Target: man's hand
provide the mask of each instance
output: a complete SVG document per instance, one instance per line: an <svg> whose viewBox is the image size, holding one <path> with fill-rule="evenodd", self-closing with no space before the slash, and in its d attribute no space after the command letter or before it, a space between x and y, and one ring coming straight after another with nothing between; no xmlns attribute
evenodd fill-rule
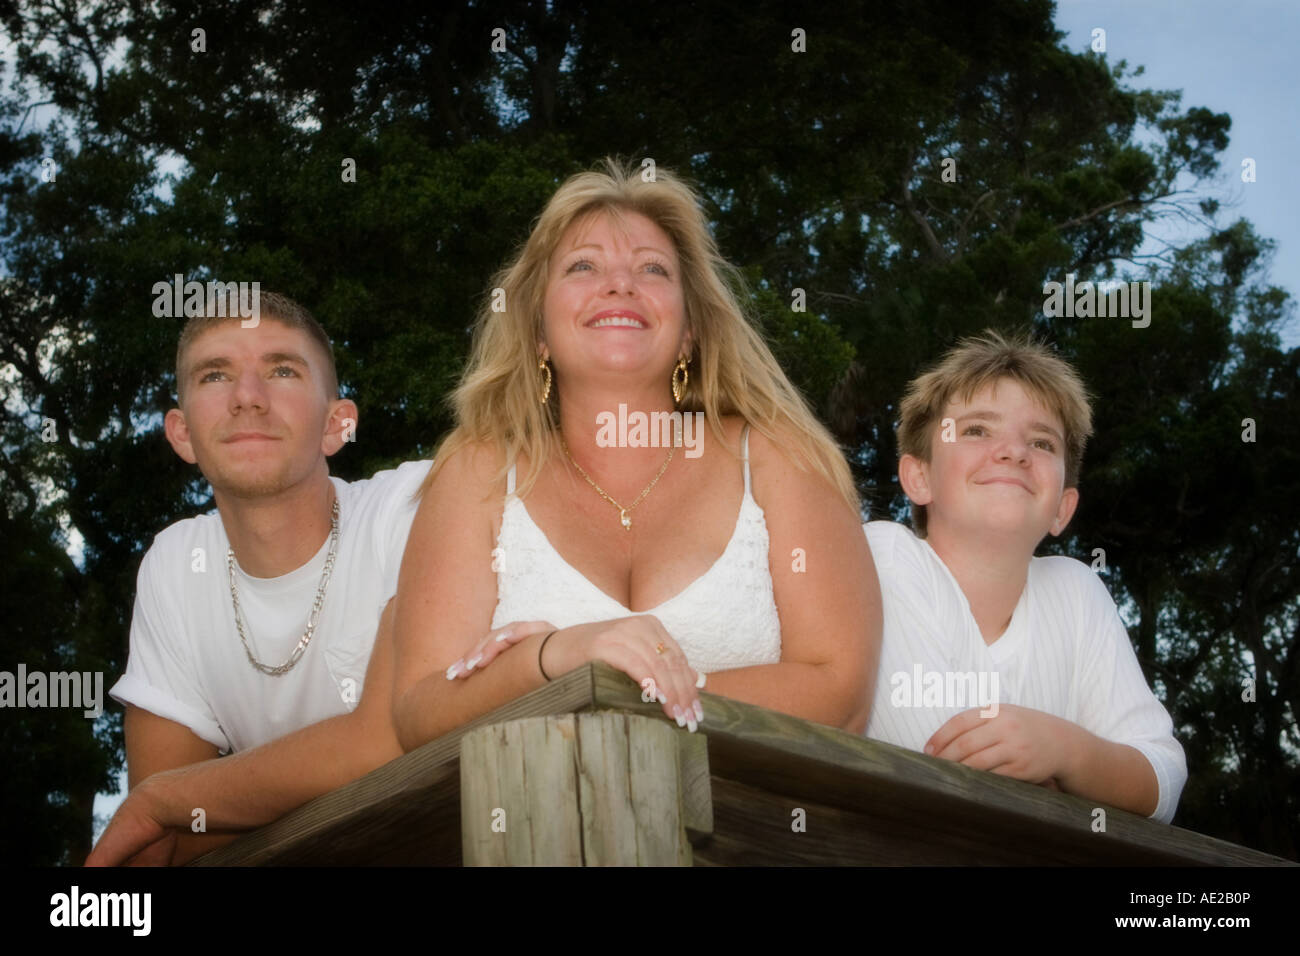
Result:
<svg viewBox="0 0 1300 956"><path fill-rule="evenodd" d="M133 789L120 806L86 861L85 866L150 865L171 865L177 841L177 831L165 824L161 818L162 804L154 797L157 792L147 781Z"/></svg>
<svg viewBox="0 0 1300 956"><path fill-rule="evenodd" d="M997 716L981 717L979 708L967 710L951 718L927 741L925 753L1036 784L1046 784L1053 779L1067 775L1070 769L1077 728L1068 721L1034 709L1005 704L999 706Z"/></svg>
<svg viewBox="0 0 1300 956"><path fill-rule="evenodd" d="M161 838L153 842L125 861L124 866L169 866L183 862L176 859L177 849L180 844L179 834L176 829L168 829Z"/></svg>

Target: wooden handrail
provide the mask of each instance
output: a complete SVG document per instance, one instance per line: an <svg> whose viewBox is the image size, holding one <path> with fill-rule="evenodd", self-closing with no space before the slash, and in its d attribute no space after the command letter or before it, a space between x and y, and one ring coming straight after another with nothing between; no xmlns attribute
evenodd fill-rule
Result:
<svg viewBox="0 0 1300 956"><path fill-rule="evenodd" d="M461 753L463 737L477 729L523 719L611 711L667 723L682 745L683 821L694 864L883 864L1294 865L1287 860L1076 797L946 761L724 697L701 694L706 716L696 735L677 728L656 704L642 702L640 688L623 673L599 663L582 667L197 860L194 865L312 865L459 864L465 859L461 817ZM484 758L476 749L474 772Z"/></svg>

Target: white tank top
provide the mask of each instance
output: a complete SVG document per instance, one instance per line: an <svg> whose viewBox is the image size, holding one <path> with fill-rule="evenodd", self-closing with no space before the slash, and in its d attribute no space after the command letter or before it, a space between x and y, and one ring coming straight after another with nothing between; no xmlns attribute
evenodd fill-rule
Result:
<svg viewBox="0 0 1300 956"><path fill-rule="evenodd" d="M521 499L514 492L516 476L514 465L509 471L506 500L494 558L498 576L498 599L491 625L493 630L513 621L544 620L559 628L641 614L654 615L681 646L692 668L701 673L779 662L781 654L780 625L768 562L769 539L763 510L752 496L748 455L748 425L743 432L744 492L732 537L716 563L677 594L653 608L635 613L596 586L562 558L528 513Z"/></svg>

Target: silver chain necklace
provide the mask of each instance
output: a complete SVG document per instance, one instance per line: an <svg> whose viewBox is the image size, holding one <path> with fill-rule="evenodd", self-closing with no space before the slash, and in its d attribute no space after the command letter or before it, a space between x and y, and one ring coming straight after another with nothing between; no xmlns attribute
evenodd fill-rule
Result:
<svg viewBox="0 0 1300 956"><path fill-rule="evenodd" d="M234 573L235 559L233 548L228 548L227 557L228 575L237 631L250 662L258 671L273 676L280 676L288 672L298 662L311 640L316 628L326 589L334 566L339 536L339 503L336 495L332 506L331 519L330 545L322 575L304 633L288 660L284 664L274 667L263 664L254 657L246 636Z"/></svg>

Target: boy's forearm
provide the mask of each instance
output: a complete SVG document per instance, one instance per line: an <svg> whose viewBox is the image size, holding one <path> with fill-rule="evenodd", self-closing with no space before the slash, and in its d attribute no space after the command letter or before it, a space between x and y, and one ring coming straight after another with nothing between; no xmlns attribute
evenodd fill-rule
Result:
<svg viewBox="0 0 1300 956"><path fill-rule="evenodd" d="M1067 749L1069 759L1065 772L1058 777L1061 788L1066 792L1098 801L1145 816L1155 813L1159 800L1159 788L1156 775L1149 761L1141 752L1130 746L1105 740L1076 725L1072 725L1075 735Z"/></svg>

